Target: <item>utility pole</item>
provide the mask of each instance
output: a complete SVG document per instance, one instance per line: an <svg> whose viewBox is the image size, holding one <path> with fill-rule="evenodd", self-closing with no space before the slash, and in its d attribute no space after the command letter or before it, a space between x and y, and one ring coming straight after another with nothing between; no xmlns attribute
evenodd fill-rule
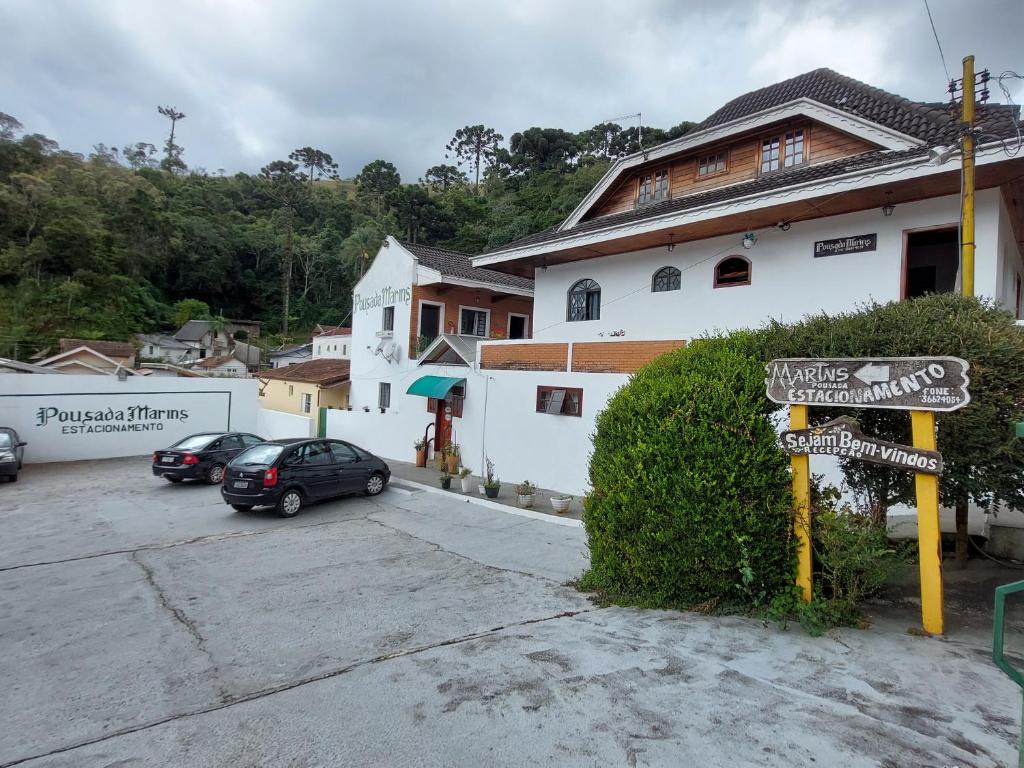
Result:
<svg viewBox="0 0 1024 768"><path fill-rule="evenodd" d="M962 155L962 181L961 250L962 292L964 296L973 296L975 292L975 162L974 153L975 145L973 133L975 121L975 88L974 55L969 55L963 58L963 89L961 105Z"/></svg>

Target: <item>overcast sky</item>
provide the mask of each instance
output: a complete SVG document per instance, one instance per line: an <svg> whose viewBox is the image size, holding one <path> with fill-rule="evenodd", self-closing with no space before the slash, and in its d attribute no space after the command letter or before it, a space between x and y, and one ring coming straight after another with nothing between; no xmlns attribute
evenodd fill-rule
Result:
<svg viewBox="0 0 1024 768"><path fill-rule="evenodd" d="M346 177L377 157L393 161L407 182L444 158L444 145L457 127L483 122L507 136L534 125L578 131L611 117L642 111L645 124L667 128L685 119L699 121L731 97L822 65L916 100L944 100L946 79L922 0L773 1L767 2L644 0L602 3L597 0L438 0L419 2L320 0L0 0L0 110L18 118L30 132L45 133L68 149L86 153L98 141L117 147L143 140L160 146L168 127L156 105L173 105L188 115L177 131L187 164L209 170L252 171L306 144L331 152ZM979 68L1024 70L1024 2L1020 0L929 0L950 71L958 77L964 54L974 52ZM1012 81L1014 101L1024 100L1022 81ZM993 99L1004 99L993 83Z"/></svg>

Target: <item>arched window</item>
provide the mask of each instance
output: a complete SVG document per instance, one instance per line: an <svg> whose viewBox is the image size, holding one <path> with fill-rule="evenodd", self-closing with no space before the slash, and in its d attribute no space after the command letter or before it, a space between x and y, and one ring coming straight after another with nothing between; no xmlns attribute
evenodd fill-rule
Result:
<svg viewBox="0 0 1024 768"><path fill-rule="evenodd" d="M716 265L714 273L714 288L748 285L751 283L751 262L742 256L730 256L723 259Z"/></svg>
<svg viewBox="0 0 1024 768"><path fill-rule="evenodd" d="M656 271L653 276L652 281L652 292L662 292L680 290L681 284L681 273L679 269L670 266L666 266Z"/></svg>
<svg viewBox="0 0 1024 768"><path fill-rule="evenodd" d="M593 279L583 279L574 284L568 292L567 321L581 321L596 320L600 318L600 302L601 290L599 285Z"/></svg>

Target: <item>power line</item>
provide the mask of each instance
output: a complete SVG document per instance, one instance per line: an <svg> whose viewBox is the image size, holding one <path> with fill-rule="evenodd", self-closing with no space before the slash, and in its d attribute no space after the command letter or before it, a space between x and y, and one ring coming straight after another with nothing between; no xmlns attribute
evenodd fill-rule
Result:
<svg viewBox="0 0 1024 768"><path fill-rule="evenodd" d="M944 56L940 40L939 39L929 5L928 0L924 0L924 4L936 44L940 55L940 58L946 77L947 84L951 79L949 71Z"/></svg>

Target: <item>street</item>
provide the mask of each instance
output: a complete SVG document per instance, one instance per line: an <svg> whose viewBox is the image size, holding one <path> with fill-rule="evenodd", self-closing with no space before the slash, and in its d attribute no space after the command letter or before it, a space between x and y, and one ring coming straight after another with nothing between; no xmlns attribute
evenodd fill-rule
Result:
<svg viewBox="0 0 1024 768"><path fill-rule="evenodd" d="M0 485L0 766L454 766L463 765L654 766L1004 766L1015 761L1021 692L992 665L985 634L965 631L945 639L916 637L894 620L879 619L869 630L846 630L818 638L746 618L602 607L567 584L587 566L584 530L508 514L443 495L393 486L376 498L351 497L309 507L294 519L281 519L268 509L239 515L223 504L215 486L171 485L151 476L146 458L27 466L18 483Z"/></svg>

